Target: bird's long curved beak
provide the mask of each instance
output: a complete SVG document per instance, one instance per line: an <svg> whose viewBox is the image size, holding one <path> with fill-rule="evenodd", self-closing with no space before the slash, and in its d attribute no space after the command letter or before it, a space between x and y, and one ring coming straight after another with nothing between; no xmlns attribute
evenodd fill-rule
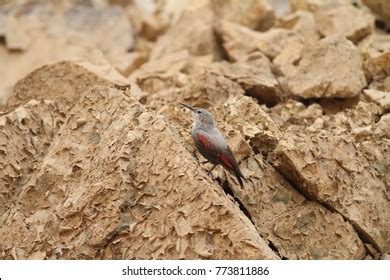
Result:
<svg viewBox="0 0 390 280"><path fill-rule="evenodd" d="M190 106L179 102L178 104L179 104L191 110L192 111L196 110L194 108Z"/></svg>

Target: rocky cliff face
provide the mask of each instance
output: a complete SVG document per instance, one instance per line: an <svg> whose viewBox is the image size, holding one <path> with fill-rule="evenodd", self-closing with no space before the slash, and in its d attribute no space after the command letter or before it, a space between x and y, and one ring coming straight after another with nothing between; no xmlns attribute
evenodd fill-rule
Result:
<svg viewBox="0 0 390 280"><path fill-rule="evenodd" d="M390 251L390 155L389 78L390 36L374 26L374 16L367 7L347 1L291 1L292 13L280 14L286 8L281 0L273 7L265 0L241 1L182 1L181 6L173 5L174 1L84 1L40 4L0 1L0 71L4 74L0 87L0 259L374 259L387 258ZM177 102L207 108L215 117L218 126L224 133L246 179L242 189L231 174L218 167L208 174L211 167L195 149L190 134L192 118ZM351 24L351 18L360 24Z"/></svg>

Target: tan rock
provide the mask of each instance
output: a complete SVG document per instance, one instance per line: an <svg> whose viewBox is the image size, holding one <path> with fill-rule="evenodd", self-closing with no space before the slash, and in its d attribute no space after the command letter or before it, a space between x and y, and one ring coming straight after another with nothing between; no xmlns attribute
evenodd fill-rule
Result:
<svg viewBox="0 0 390 280"><path fill-rule="evenodd" d="M227 56L230 61L236 61L245 59L250 53L257 50L257 43L259 39L260 33L254 31L247 27L237 24L226 21L219 21L214 24L214 28L217 35L222 43L223 48Z"/></svg>
<svg viewBox="0 0 390 280"><path fill-rule="evenodd" d="M11 50L12 51L23 51L27 50L31 42L31 39L29 35L28 37L28 32L27 27L20 23L16 17L9 16L4 23L5 25L5 29L4 36L7 49Z"/></svg>
<svg viewBox="0 0 390 280"><path fill-rule="evenodd" d="M307 11L299 10L294 13L285 16L279 19L277 27L294 30L299 32L306 40L308 42L313 42L319 40L320 37L318 33L316 23L313 14Z"/></svg>
<svg viewBox="0 0 390 280"><path fill-rule="evenodd" d="M223 106L219 106L217 116L220 116L222 129L226 131L240 131L241 135L241 139L245 139L256 153L260 152L265 155L266 155L275 149L282 134L278 127L270 117L259 105L253 98L245 96L230 97ZM245 115L245 119L241 117Z"/></svg>
<svg viewBox="0 0 390 280"><path fill-rule="evenodd" d="M155 59L163 56L167 54L183 50L188 50L190 54L199 56L206 55L212 55L215 60L219 60L222 56L212 28L213 14L211 8L206 5L196 9L189 9L185 10L177 22L172 26L169 29L165 34L159 37L150 55L150 59Z"/></svg>
<svg viewBox="0 0 390 280"><path fill-rule="evenodd" d="M309 46L303 51L303 55L295 73L289 77L288 83L288 87L293 95L303 98L341 97L344 98L357 96L366 84L366 80L362 68L362 60L357 49L352 43L341 36L336 35L321 39L317 45Z"/></svg>
<svg viewBox="0 0 390 280"><path fill-rule="evenodd" d="M224 186L230 186L231 191L251 218L259 233L275 247L281 257L292 259L332 259L336 258L351 259L361 259L364 255L364 247L358 236L349 223L344 221L341 215L330 211L316 202L309 202L290 185L276 170L263 160L259 153L266 155L275 148L282 134L275 124L253 98L244 96L234 96L229 98L225 104L208 108L214 115L219 127L227 137L228 141L238 160L242 171L246 175L245 188L241 189L233 177L221 168L216 168L213 172L212 178L219 177L218 181L222 181ZM171 110L163 109L162 113L168 118L172 126L177 128L184 139L188 150L198 154L194 148L190 134L191 116L187 113L175 109L173 105ZM339 231L339 236L334 234L335 230ZM204 168L207 173L207 164Z"/></svg>
<svg viewBox="0 0 390 280"><path fill-rule="evenodd" d="M262 33L257 43L257 48L261 51L271 59L275 58L278 55L292 44L303 43L304 41L303 37L296 31L292 30L288 30L280 28L274 28L266 32Z"/></svg>
<svg viewBox="0 0 390 280"><path fill-rule="evenodd" d="M239 61L232 64L226 62L214 63L211 67L212 70L241 85L247 94L254 97L261 103L271 106L279 102L282 98L282 93L277 80L271 72L270 61L262 53L258 52L259 53L254 53L244 61Z"/></svg>
<svg viewBox="0 0 390 280"><path fill-rule="evenodd" d="M81 93L90 88L99 85L109 85L128 86L129 82L114 69L107 61L100 52L93 52L83 59L77 59L58 62L53 64L44 66L34 71L21 80L15 85L13 93L10 97L7 106L7 110L13 109L33 99L41 100L46 99L58 99L63 101L68 105L72 105L79 97Z"/></svg>
<svg viewBox="0 0 390 280"><path fill-rule="evenodd" d="M140 52L131 52L121 58L121 60L117 61L113 61L111 62L114 67L125 77L129 76L129 75L137 69L147 61L147 54Z"/></svg>
<svg viewBox="0 0 390 280"><path fill-rule="evenodd" d="M245 60L248 55L259 50L272 60L292 44L304 43L304 38L297 31L280 28L273 28L266 32L256 32L243 26L237 24L224 21L216 23L215 28L216 32L222 42L222 45L227 55L231 61Z"/></svg>
<svg viewBox="0 0 390 280"><path fill-rule="evenodd" d="M126 5L125 9L139 37L145 38L150 41L155 41L159 36L165 32L169 25L170 21L164 10L164 7L159 3L160 7L157 7L157 3L153 3L152 1L135 1L130 5ZM148 7L149 2L151 5Z"/></svg>
<svg viewBox="0 0 390 280"><path fill-rule="evenodd" d="M211 65L212 59L211 55L205 56L193 56L186 50L170 53L157 59L150 60L141 67L132 73L129 78L132 81L138 84L141 89L145 92L152 93L152 94L164 89L175 87L181 88L188 84L190 79L189 74L203 73L206 66Z"/></svg>
<svg viewBox="0 0 390 280"><path fill-rule="evenodd" d="M12 258L11 252L18 248L15 257L23 259L32 256L56 259L177 259L181 258L192 259L198 258L209 259L277 259L275 253L267 246L247 217L225 196L220 188L206 176L190 153L184 147L178 137L167 125L162 118L144 109L141 105L118 90L106 88L96 88L79 100L72 109L60 135L54 140L46 157L36 174L36 179L23 189L16 202L18 206L10 212L4 225L0 230L0 239L2 258ZM80 117L88 120L83 124L79 124Z"/></svg>
<svg viewBox="0 0 390 280"><path fill-rule="evenodd" d="M307 10L313 12L325 6L346 5L347 5L351 4L351 0L289 0L290 6L292 11L301 10Z"/></svg>
<svg viewBox="0 0 390 280"><path fill-rule="evenodd" d="M284 134L275 151L278 157L275 163L276 168L287 178L297 183L298 189L308 197L319 201L331 209L340 213L348 220L363 239L372 244L382 252L389 251L389 234L390 224L388 210L390 205L386 195L386 188L384 183L377 175L375 160L371 160L354 142L352 138L344 133L340 134L336 131L321 130L311 133L307 130L292 125Z"/></svg>
<svg viewBox="0 0 390 280"><path fill-rule="evenodd" d="M61 110L55 101L40 101L32 100L27 103L17 108L13 111L7 114L0 116L0 179L1 183L0 204L0 228L4 222L4 215L10 208L22 188L30 179L42 162L54 137L58 132L65 120L65 112Z"/></svg>
<svg viewBox="0 0 390 280"><path fill-rule="evenodd" d="M273 59L274 71L277 76L285 76L283 77L292 76L296 72L298 63L302 57L304 51L306 46L304 42L300 40L294 40L289 44Z"/></svg>
<svg viewBox="0 0 390 280"><path fill-rule="evenodd" d="M249 213L253 222L263 238L271 242L283 258L292 259L362 259L366 252L363 245L350 223L344 221L342 216L327 209L318 202L308 201L295 189L271 166L258 156L253 156L241 164L251 178L245 182L246 190L235 188L235 192Z"/></svg>
<svg viewBox="0 0 390 280"><path fill-rule="evenodd" d="M378 122L377 125L376 129L378 130L375 132L381 136L384 136L389 139L390 139L390 114L386 114L382 116ZM388 162L387 166L390 166L390 162ZM390 178L389 178L387 182L390 182ZM389 158L387 154L387 159ZM390 177L390 175L387 176Z"/></svg>
<svg viewBox="0 0 390 280"><path fill-rule="evenodd" d="M386 0L362 0L363 3L369 7L376 13L380 15L389 25L390 23L390 2Z"/></svg>
<svg viewBox="0 0 390 280"><path fill-rule="evenodd" d="M192 76L189 84L183 88L180 95L181 99L187 103L197 106L207 108L211 106L220 105L226 102L230 97L243 95L246 93L241 86L237 83L224 76L220 73L210 70L208 70L198 74Z"/></svg>
<svg viewBox="0 0 390 280"><path fill-rule="evenodd" d="M248 1L232 0L211 0L211 5L213 10L215 14L218 19L223 19L228 21L237 23L255 30L266 30L273 26L275 19L275 14L273 9L271 5L265 0L252 0Z"/></svg>
<svg viewBox="0 0 390 280"><path fill-rule="evenodd" d="M368 81L370 81L370 88L376 89L384 91L390 91L390 51L386 51L378 55L365 60L364 65L364 70Z"/></svg>
<svg viewBox="0 0 390 280"><path fill-rule="evenodd" d="M359 41L358 47L362 54L363 55L364 59L368 59L379 56L386 52L390 52L390 34L379 33L377 32L373 32L372 34L368 36L360 42Z"/></svg>
<svg viewBox="0 0 390 280"><path fill-rule="evenodd" d="M382 107L384 111L390 111L390 92L385 92L372 89L365 89L364 92L366 97L370 100L376 103Z"/></svg>
<svg viewBox="0 0 390 280"><path fill-rule="evenodd" d="M344 36L348 39L354 42L355 44L368 35L372 32L374 25L374 18L369 14L360 9L355 7L351 5L344 5L340 6L327 6L317 10L315 13L315 18L318 30L322 36L329 36L335 34L340 34Z"/></svg>
<svg viewBox="0 0 390 280"><path fill-rule="evenodd" d="M288 126L295 124L298 125L305 125L309 126L313 125L315 121L323 115L323 111L320 105L316 103L306 107L303 103L292 99L289 99L283 102L282 102L271 108L268 114L283 132Z"/></svg>
<svg viewBox="0 0 390 280"><path fill-rule="evenodd" d="M82 56L95 49L102 51L109 61L120 61L134 45L134 34L133 29L123 9L119 7L109 7L77 6L69 0L61 4L50 1L39 1L32 4L25 1L12 1L4 13L0 12L0 31L3 35L6 44L0 44L0 73L2 73L2 81L0 87L0 94L8 91L14 84L32 71L47 64ZM0 110L4 109L4 100L0 106ZM10 49L19 49L19 51L10 51ZM8 98L1 96L0 100Z"/></svg>

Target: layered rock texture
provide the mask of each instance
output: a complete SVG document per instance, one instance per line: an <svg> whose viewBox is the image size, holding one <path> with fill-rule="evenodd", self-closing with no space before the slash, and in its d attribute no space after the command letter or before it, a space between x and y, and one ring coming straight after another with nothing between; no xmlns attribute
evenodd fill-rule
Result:
<svg viewBox="0 0 390 280"><path fill-rule="evenodd" d="M284 13L288 1L251 0L247 1L107 1L50 2L0 1L0 72L4 73L0 82L0 259L386 259L390 251L390 35L374 26L374 19L380 16L387 19L386 10L378 12L373 1L363 1L368 7L345 0L290 0L291 12ZM178 102L205 108L211 112L234 153L245 177L243 189L235 177L220 166L209 173L212 166L196 150L191 137L192 116Z"/></svg>

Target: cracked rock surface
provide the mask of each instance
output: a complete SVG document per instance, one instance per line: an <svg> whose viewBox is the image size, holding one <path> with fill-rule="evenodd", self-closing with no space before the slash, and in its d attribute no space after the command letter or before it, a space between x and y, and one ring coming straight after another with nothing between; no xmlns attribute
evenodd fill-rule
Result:
<svg viewBox="0 0 390 280"><path fill-rule="evenodd" d="M290 0L291 12L281 14L281 1L254 0L238 1L195 0L191 1L120 1L120 7L109 4L116 1L62 1L31 3L23 0L0 3L0 72L4 74L0 83L0 259L387 259L390 253L390 159L389 68L390 36L373 25L374 14L366 7L351 4L350 0ZM245 179L243 189L234 176L219 165L209 173L212 167L196 149L191 137L192 115L179 102L209 110L234 153Z"/></svg>

